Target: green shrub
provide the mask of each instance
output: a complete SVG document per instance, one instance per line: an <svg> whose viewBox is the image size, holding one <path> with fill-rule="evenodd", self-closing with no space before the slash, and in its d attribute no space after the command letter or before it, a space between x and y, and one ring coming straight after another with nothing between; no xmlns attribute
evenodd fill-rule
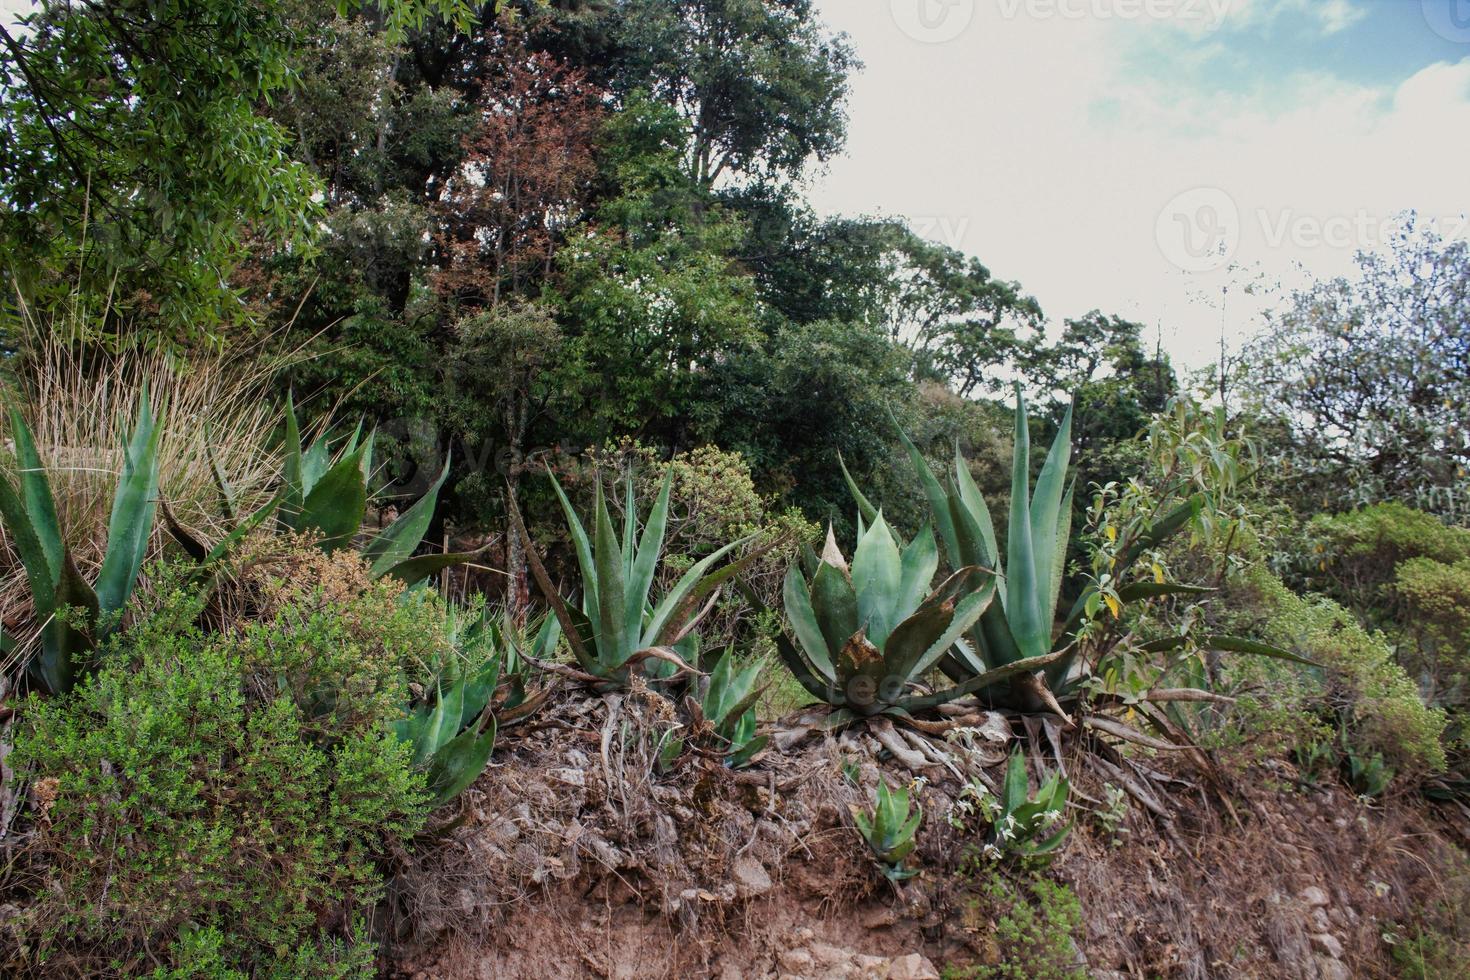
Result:
<svg viewBox="0 0 1470 980"><path fill-rule="evenodd" d="M1466 688L1470 678L1470 558L1448 564L1429 558L1408 559L1398 566L1394 590L1404 609L1405 630L1413 640L1412 649L1401 648L1401 659L1422 678L1422 683L1431 702L1463 709L1470 700Z"/></svg>
<svg viewBox="0 0 1470 980"><path fill-rule="evenodd" d="M1065 885L1037 877L1019 884L994 871L980 882L979 894L967 914L967 928L982 934L989 932L994 942L986 963L977 966L945 969L946 980L1084 980L1086 974L1073 937L1081 925L1081 906L1075 894Z"/></svg>
<svg viewBox="0 0 1470 980"><path fill-rule="evenodd" d="M1446 713L1426 706L1416 685L1394 658L1394 653L1383 633L1366 630L1348 610L1326 597L1296 595L1263 566L1257 565L1244 570L1227 594L1233 620L1249 619L1254 633L1271 643L1296 651L1325 666L1319 671L1271 666L1272 680L1264 696L1281 707L1323 710L1345 729L1356 753L1366 760L1378 754L1393 771L1413 779L1444 769Z"/></svg>
<svg viewBox="0 0 1470 980"><path fill-rule="evenodd" d="M1387 624L1397 617L1390 588L1399 565L1416 558L1446 564L1470 560L1470 529L1446 525L1438 517L1391 501L1336 515L1318 515L1306 527L1308 582L1377 624Z"/></svg>
<svg viewBox="0 0 1470 980"><path fill-rule="evenodd" d="M177 588L165 591L106 652L102 669L66 698L25 703L12 764L33 779L38 807L36 847L47 880L37 889L22 925L37 963L134 972L170 952L186 975L346 976L364 974L373 955L360 926L383 890L378 858L417 831L423 819L423 778L411 769L407 746L388 733L374 696L364 700L373 710L315 712L306 684L279 680L270 672L340 642L342 633L289 602L277 607L274 621L220 634L206 634L197 626L202 600ZM297 634L275 627L292 620L309 624ZM395 676L372 689L396 689L402 678Z"/></svg>

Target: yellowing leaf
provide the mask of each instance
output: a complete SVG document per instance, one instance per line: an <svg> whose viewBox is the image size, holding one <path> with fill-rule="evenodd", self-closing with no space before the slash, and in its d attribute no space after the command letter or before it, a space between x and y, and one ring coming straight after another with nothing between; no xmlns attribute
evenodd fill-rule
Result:
<svg viewBox="0 0 1470 980"><path fill-rule="evenodd" d="M1117 599L1111 595L1105 595L1104 600L1110 611L1115 618L1120 618L1121 614L1121 606Z"/></svg>
<svg viewBox="0 0 1470 980"><path fill-rule="evenodd" d="M1156 583L1161 584L1165 583L1165 578L1164 571L1158 563L1153 563L1152 568L1153 576Z"/></svg>
<svg viewBox="0 0 1470 980"><path fill-rule="evenodd" d="M1116 527L1109 525L1106 530L1106 536L1110 542L1116 542L1117 538L1117 531Z"/></svg>

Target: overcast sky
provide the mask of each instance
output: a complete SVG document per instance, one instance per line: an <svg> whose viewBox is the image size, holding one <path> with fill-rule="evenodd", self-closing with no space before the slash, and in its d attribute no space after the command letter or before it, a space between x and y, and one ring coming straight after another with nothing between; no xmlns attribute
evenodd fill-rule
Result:
<svg viewBox="0 0 1470 980"><path fill-rule="evenodd" d="M1437 219L1446 234L1465 235L1470 188L1470 0L817 0L828 26L848 34L867 68L852 81L848 151L812 182L811 199L824 213L904 215L929 236L980 257L997 276L1020 281L1055 322L1099 307L1162 328L1164 346L1192 367L1210 361L1220 339L1222 287L1254 278L1295 281L1303 267L1321 275L1347 271L1357 248L1375 246L1396 213L1409 207ZM1250 328L1252 300L1236 286L1224 300L1232 337Z"/></svg>

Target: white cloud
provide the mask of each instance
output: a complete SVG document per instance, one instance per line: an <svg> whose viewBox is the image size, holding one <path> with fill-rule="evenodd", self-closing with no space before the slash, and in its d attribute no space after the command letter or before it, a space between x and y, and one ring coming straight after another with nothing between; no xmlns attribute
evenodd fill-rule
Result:
<svg viewBox="0 0 1470 980"><path fill-rule="evenodd" d="M1332 35L1348 29L1367 17L1368 11L1361 0L1229 0L1223 23L1229 29L1251 29L1275 26L1283 17L1302 16L1309 17L1323 34Z"/></svg>
<svg viewBox="0 0 1470 980"><path fill-rule="evenodd" d="M869 69L854 80L848 152L812 188L812 198L825 212L901 214L951 234L930 234L980 257L999 276L1020 280L1056 322L1096 307L1163 327L1165 346L1193 366L1212 358L1222 326L1218 300L1233 278L1229 273L1186 274L1166 258L1156 238L1158 217L1176 195L1199 186L1223 190L1242 216L1235 261L1272 281L1293 279L1301 266L1320 276L1346 272L1358 247L1376 245L1389 218L1410 207L1430 216L1455 216L1470 204L1464 160L1470 133L1470 60L1427 67L1396 87L1370 87L1329 75L1300 73L1258 80L1247 89L1210 88L1210 72L1185 72L1192 84L1166 70L1140 71L1136 51L1161 37L1136 21L1000 16L982 0L967 31L944 45L916 43L894 27L887 1L822 0L823 13L832 27L850 32ZM1228 294L1228 331L1237 336L1249 326L1251 310L1237 287ZM1205 45L1187 47L1190 57L1229 58L1234 37L1222 31Z"/></svg>

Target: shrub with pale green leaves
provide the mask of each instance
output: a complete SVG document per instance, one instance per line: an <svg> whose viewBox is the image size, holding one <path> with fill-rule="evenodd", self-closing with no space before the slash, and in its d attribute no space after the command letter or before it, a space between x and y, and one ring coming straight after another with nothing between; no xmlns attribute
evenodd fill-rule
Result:
<svg viewBox="0 0 1470 980"><path fill-rule="evenodd" d="M327 712L275 677L261 661L260 637L238 632L206 634L197 625L202 600L184 590L171 589L109 645L100 669L69 696L24 703L11 766L30 780L37 801L35 855L45 880L37 881L19 925L37 970L140 973L170 954L209 965L214 975L363 976L373 955L362 924L383 892L379 860L418 831L424 818L424 777L411 767L409 747L391 734L378 711ZM304 648L341 639L320 622L298 634L274 634L282 645Z"/></svg>

